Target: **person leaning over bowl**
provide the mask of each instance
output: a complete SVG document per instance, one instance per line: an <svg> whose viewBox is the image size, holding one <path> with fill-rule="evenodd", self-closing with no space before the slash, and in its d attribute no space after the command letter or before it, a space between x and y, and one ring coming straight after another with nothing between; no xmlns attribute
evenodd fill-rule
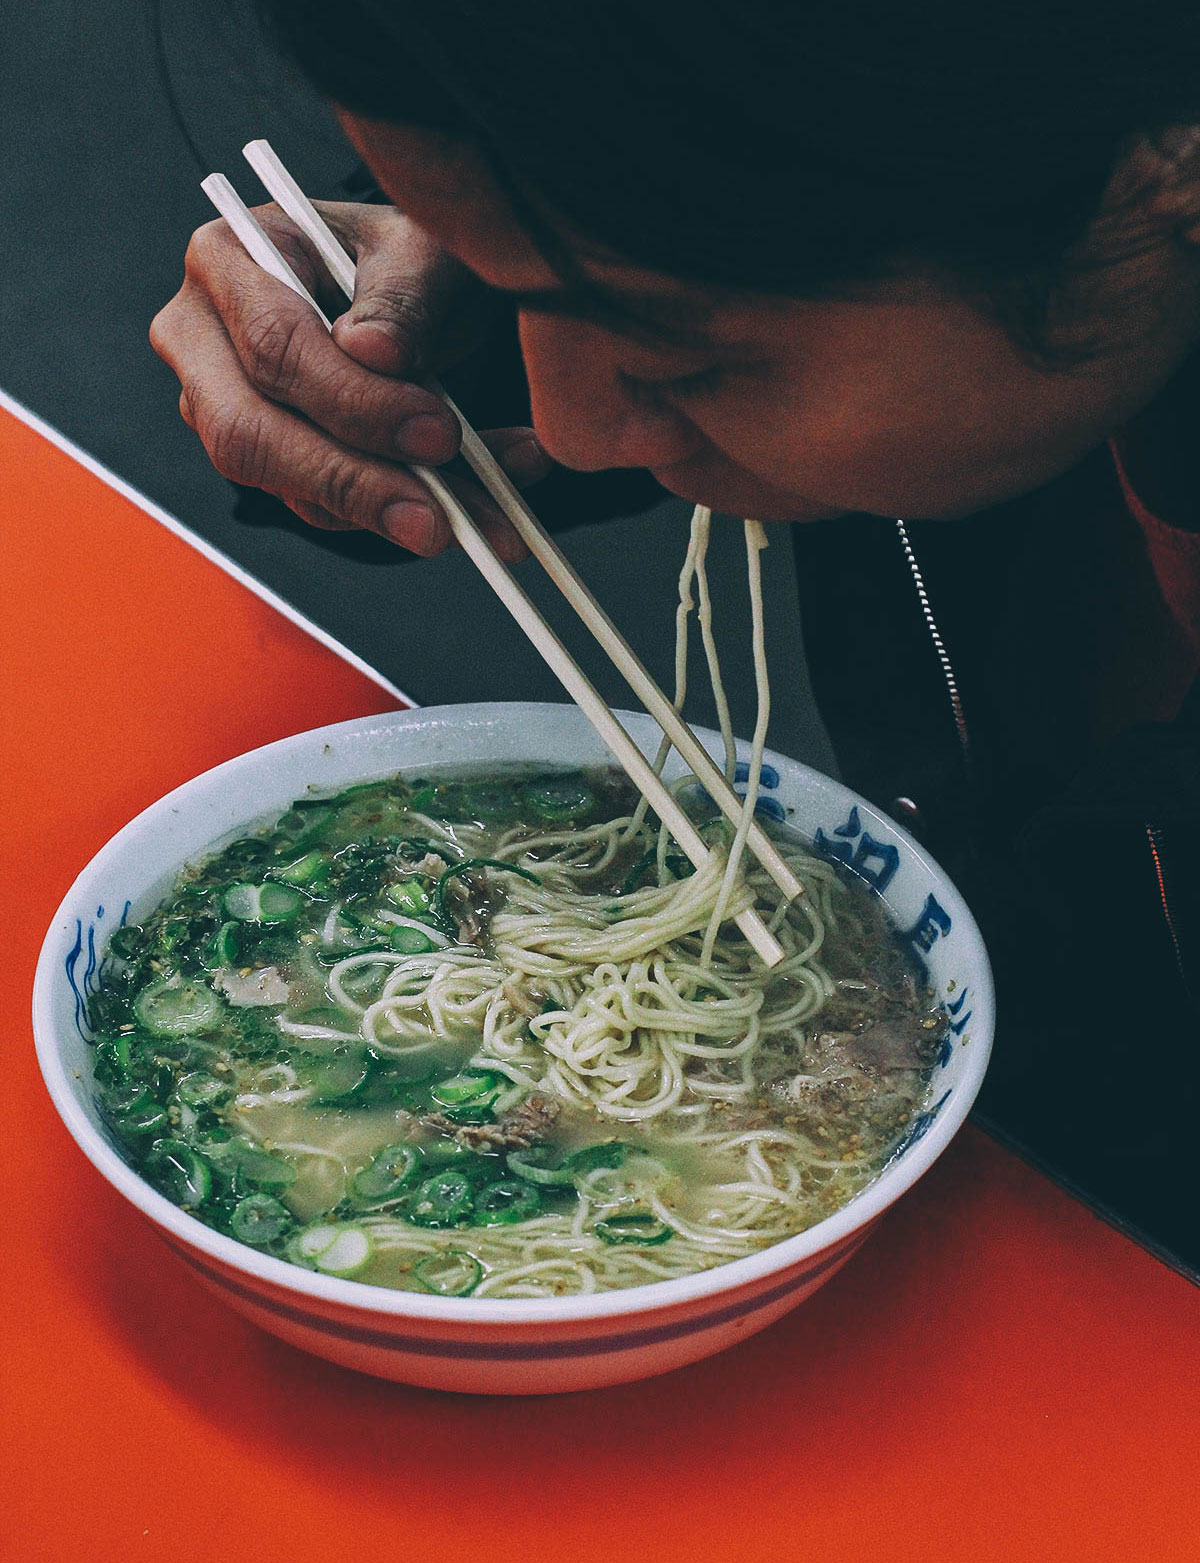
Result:
<svg viewBox="0 0 1200 1563"><path fill-rule="evenodd" d="M1153 1148L1195 1118L1200 988L1200 494L1196 480L1200 393L1200 13L1178 4L1011 0L1001 7L883 0L833 7L751 0L607 0L601 4L263 0L273 26L324 94L394 207L327 204L321 210L358 259L357 296L329 336L303 304L253 265L220 221L192 238L183 288L154 321L151 340L182 382L181 411L226 477L273 492L316 527L367 527L422 555L450 542L445 517L396 461L447 462L458 446L452 418L413 380L454 360L515 314L533 424L490 436L510 476L531 482L551 467L640 469L684 499L793 526L811 673L847 782L904 817L944 860L977 908L999 970L1003 1034L991 1092L1020 1091L1035 1071L1054 1127L1088 1146L1141 1132L1113 1078L1142 1044L1176 1038L1171 1099L1157 1107L1151 1149L1125 1158L1121 1186L1158 1177ZM328 310L337 296L288 222L269 206L258 214ZM912 574L915 561L951 655L963 705L957 721ZM482 510L492 537L512 557L521 550L494 509Z"/></svg>

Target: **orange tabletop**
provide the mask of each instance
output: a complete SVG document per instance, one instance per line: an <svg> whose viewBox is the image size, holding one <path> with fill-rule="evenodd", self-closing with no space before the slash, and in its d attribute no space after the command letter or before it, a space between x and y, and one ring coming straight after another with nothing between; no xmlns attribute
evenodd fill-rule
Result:
<svg viewBox="0 0 1200 1563"><path fill-rule="evenodd" d="M0 411L0 517L7 563L0 629L11 723L5 770L4 946L11 952L0 1141L6 1183L0 1556L11 1563L376 1560L604 1560L840 1560L1038 1560L1200 1560L1200 1292L977 1130L968 1128L844 1271L781 1323L709 1362L628 1387L541 1400L461 1398L369 1379L306 1356L257 1330L211 1297L80 1155L57 1119L36 1071L27 1000L41 936L74 874L118 826L168 788L237 752L313 725L395 707L393 696L42 435Z"/></svg>

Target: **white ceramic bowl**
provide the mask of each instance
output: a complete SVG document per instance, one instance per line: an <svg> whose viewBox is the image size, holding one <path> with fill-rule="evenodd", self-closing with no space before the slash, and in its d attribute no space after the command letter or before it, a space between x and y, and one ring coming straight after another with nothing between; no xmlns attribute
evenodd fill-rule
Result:
<svg viewBox="0 0 1200 1563"><path fill-rule="evenodd" d="M610 758L576 707L546 704L495 704L431 708L328 726L257 749L201 775L149 807L114 837L82 871L53 920L42 951L34 989L34 1024L41 1067L51 1096L70 1133L96 1168L150 1220L169 1246L215 1291L260 1326L305 1349L365 1372L421 1385L466 1392L543 1393L600 1386L657 1374L711 1354L766 1326L813 1292L848 1260L886 1209L935 1161L964 1120L984 1075L993 1029L993 991L988 961L976 923L942 871L905 832L845 787L784 757L768 752L760 804L876 882L951 1014L951 1032L935 1070L929 1106L913 1124L904 1147L875 1182L836 1214L801 1234L744 1259L685 1278L594 1295L530 1301L439 1298L329 1278L266 1256L207 1227L161 1196L130 1169L108 1136L94 1105L84 1000L95 984L108 936L126 915L136 922L166 894L180 866L219 843L277 815L310 785L329 790L398 770L491 761L602 764ZM626 726L648 754L655 750L660 732L648 717L629 714ZM700 732L715 755L717 735Z"/></svg>

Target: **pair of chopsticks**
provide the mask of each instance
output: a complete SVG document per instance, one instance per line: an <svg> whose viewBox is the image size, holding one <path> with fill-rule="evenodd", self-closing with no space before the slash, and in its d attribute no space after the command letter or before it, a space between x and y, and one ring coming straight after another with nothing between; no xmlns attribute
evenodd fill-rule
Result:
<svg viewBox="0 0 1200 1563"><path fill-rule="evenodd" d="M513 526L727 818L737 824L744 805L736 793L549 535L545 532L479 436L442 388L431 381L428 387L441 397L460 422L463 457ZM705 865L711 853L695 826L546 621L488 544L476 524L437 470L413 463L411 469L442 506L454 536L697 869ZM355 287L355 265L265 139L246 145L244 155L272 198L314 247L337 285L352 301ZM328 328L332 325L224 176L214 172L201 186L256 264L307 301ZM755 820L746 843L788 901L801 894L802 885ZM776 965L784 951L756 913L750 908L736 917L737 926L767 965Z"/></svg>

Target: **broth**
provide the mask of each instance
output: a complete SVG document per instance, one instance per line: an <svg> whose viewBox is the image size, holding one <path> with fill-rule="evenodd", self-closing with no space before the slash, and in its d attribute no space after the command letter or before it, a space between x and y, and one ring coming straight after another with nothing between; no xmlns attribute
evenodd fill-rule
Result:
<svg viewBox="0 0 1200 1563"><path fill-rule="evenodd" d="M332 1275L445 1295L548 1296L628 1286L694 1272L747 1255L826 1218L879 1174L922 1105L946 1025L873 891L784 830L771 831L806 890L785 912L758 865L750 863L728 915L754 903L785 946L784 963L768 973L729 920L705 965L701 943L718 893L724 852L696 874L654 820L633 819L636 796L620 773L494 768L387 779L300 800L269 828L239 839L184 870L170 896L143 923L114 934L90 1010L99 1106L132 1166L195 1217L262 1250ZM727 847L730 831L686 782L679 789L714 847Z"/></svg>

